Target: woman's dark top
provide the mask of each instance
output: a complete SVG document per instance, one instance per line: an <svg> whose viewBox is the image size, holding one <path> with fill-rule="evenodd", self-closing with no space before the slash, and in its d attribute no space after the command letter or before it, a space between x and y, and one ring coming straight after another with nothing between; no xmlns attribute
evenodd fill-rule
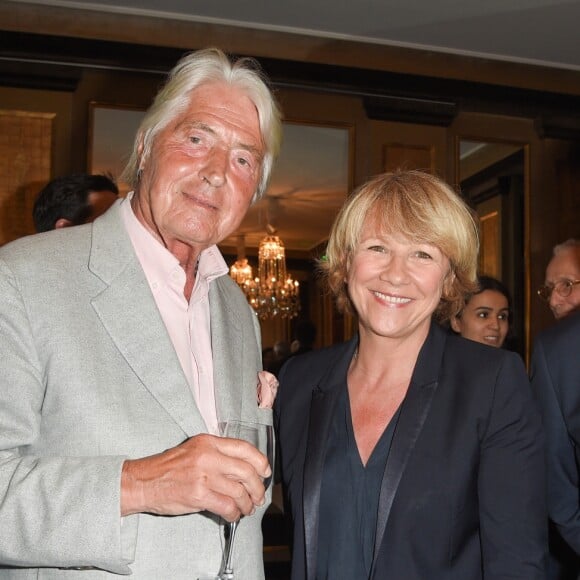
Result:
<svg viewBox="0 0 580 580"><path fill-rule="evenodd" d="M384 471L399 412L397 412L379 439L365 467L361 460L355 439L346 384L337 403L337 409L330 429L321 488L319 521L317 567L316 580L363 580L369 578L373 557L379 496Z"/></svg>

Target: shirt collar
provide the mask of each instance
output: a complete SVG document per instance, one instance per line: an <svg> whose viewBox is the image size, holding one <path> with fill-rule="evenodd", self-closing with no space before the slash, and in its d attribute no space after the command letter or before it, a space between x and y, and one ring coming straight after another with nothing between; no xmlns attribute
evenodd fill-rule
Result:
<svg viewBox="0 0 580 580"><path fill-rule="evenodd" d="M148 277L149 278L161 281L167 280L177 268L182 269L177 258L154 237L136 217L130 203L134 192L130 192L121 202L121 214L126 228L138 258ZM228 267L217 245L212 245L201 252L199 259L196 278L208 283L220 276L227 274Z"/></svg>

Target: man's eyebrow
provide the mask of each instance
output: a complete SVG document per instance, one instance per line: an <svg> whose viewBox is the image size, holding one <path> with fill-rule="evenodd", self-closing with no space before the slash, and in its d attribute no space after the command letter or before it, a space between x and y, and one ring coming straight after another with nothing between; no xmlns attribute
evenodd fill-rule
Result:
<svg viewBox="0 0 580 580"><path fill-rule="evenodd" d="M199 121L185 121L181 124L180 128L185 130L194 129L203 130L201 131L207 132L213 135L216 135L216 131L210 126L203 122Z"/></svg>

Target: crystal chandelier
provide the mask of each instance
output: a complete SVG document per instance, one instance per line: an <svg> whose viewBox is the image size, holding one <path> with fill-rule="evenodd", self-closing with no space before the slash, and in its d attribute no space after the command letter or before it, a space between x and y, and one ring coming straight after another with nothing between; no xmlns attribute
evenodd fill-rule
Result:
<svg viewBox="0 0 580 580"><path fill-rule="evenodd" d="M246 295L248 301L260 319L269 319L277 317L290 318L296 317L300 310L299 291L299 282L293 280L286 270L285 251L283 243L279 237L272 233L265 236L261 241L259 247L259 258L258 277L252 279L252 269L245 258L240 257L230 268L230 275L238 284Z"/></svg>

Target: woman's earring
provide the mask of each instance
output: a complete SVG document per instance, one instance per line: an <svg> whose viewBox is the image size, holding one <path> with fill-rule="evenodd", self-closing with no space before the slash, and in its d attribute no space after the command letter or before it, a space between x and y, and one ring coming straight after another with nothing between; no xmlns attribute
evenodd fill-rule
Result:
<svg viewBox="0 0 580 580"><path fill-rule="evenodd" d="M141 182L140 181L142 177L143 171L140 167L137 172L137 182Z"/></svg>

